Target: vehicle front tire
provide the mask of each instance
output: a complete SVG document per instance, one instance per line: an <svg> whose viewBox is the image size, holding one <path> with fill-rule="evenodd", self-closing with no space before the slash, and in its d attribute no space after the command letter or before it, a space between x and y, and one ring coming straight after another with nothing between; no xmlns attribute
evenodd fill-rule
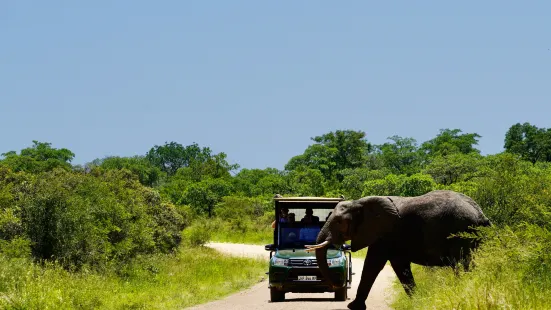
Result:
<svg viewBox="0 0 551 310"><path fill-rule="evenodd" d="M273 288L270 288L270 298L271 302L277 302L284 301L285 299L285 292L283 292Z"/></svg>
<svg viewBox="0 0 551 310"><path fill-rule="evenodd" d="M338 301L346 301L347 299L347 287L342 287L344 288L339 288L339 289L335 291L335 300Z"/></svg>

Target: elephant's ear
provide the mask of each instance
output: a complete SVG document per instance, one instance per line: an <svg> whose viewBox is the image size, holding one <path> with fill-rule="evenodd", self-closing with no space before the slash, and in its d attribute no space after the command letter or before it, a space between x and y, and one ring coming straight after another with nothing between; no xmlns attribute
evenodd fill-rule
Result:
<svg viewBox="0 0 551 310"><path fill-rule="evenodd" d="M380 238L392 232L395 227L396 222L399 220L400 216L397 208L393 201L387 197L374 196L362 198L357 201L359 209L357 215L353 221L353 232L351 238L351 250L356 251L371 245Z"/></svg>

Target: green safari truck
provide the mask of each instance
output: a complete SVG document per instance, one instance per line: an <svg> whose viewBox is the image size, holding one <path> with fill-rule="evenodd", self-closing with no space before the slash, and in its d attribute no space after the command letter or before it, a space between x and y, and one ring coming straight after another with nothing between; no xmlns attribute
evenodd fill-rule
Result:
<svg viewBox="0 0 551 310"><path fill-rule="evenodd" d="M340 248L336 248L331 245L327 253L327 260L333 280L341 285L337 288L333 288L326 283L319 269L314 252L306 252L305 245L311 245L316 244L317 235L336 205L345 198L305 197L283 197L277 194L274 198L275 208L275 223L273 244L266 245L265 249L270 252L269 269L268 273L269 277L270 298L272 302L284 301L286 292L301 293L313 293L334 292L335 300L342 301L347 300L347 290L351 287L352 277L352 264L349 244Z"/></svg>

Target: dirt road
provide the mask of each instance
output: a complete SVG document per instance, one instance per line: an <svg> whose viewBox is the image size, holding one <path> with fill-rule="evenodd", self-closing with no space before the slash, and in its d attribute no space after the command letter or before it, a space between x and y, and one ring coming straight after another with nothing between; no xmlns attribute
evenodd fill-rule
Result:
<svg viewBox="0 0 551 310"><path fill-rule="evenodd" d="M347 304L355 297L363 265L363 259L357 259L353 258L353 270L356 274L354 275L352 288L348 292L349 299L344 302L335 302L333 293L287 293L285 302L270 303L268 284L266 279L258 284L247 290L232 295L220 300L197 306L188 309L199 310L214 310L222 309L226 310L257 309L267 310L274 309L282 310L287 309L347 309ZM367 300L367 305L368 309L391 309L388 304L392 297L392 291L391 284L395 277L394 273L390 266L386 266L379 275L373 287ZM263 246L239 244L219 243L210 243L208 246L229 254L250 257L260 257L268 260L270 254L264 250Z"/></svg>

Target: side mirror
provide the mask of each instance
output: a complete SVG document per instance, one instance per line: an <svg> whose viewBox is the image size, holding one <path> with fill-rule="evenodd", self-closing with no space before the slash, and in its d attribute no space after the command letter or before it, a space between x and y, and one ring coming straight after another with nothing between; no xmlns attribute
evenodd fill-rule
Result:
<svg viewBox="0 0 551 310"><path fill-rule="evenodd" d="M269 244L265 245L265 250L270 252L270 258L271 260L274 251L276 251L276 246L273 244Z"/></svg>
<svg viewBox="0 0 551 310"><path fill-rule="evenodd" d="M342 249L345 251L350 251L351 249L351 245L347 244L343 244Z"/></svg>

